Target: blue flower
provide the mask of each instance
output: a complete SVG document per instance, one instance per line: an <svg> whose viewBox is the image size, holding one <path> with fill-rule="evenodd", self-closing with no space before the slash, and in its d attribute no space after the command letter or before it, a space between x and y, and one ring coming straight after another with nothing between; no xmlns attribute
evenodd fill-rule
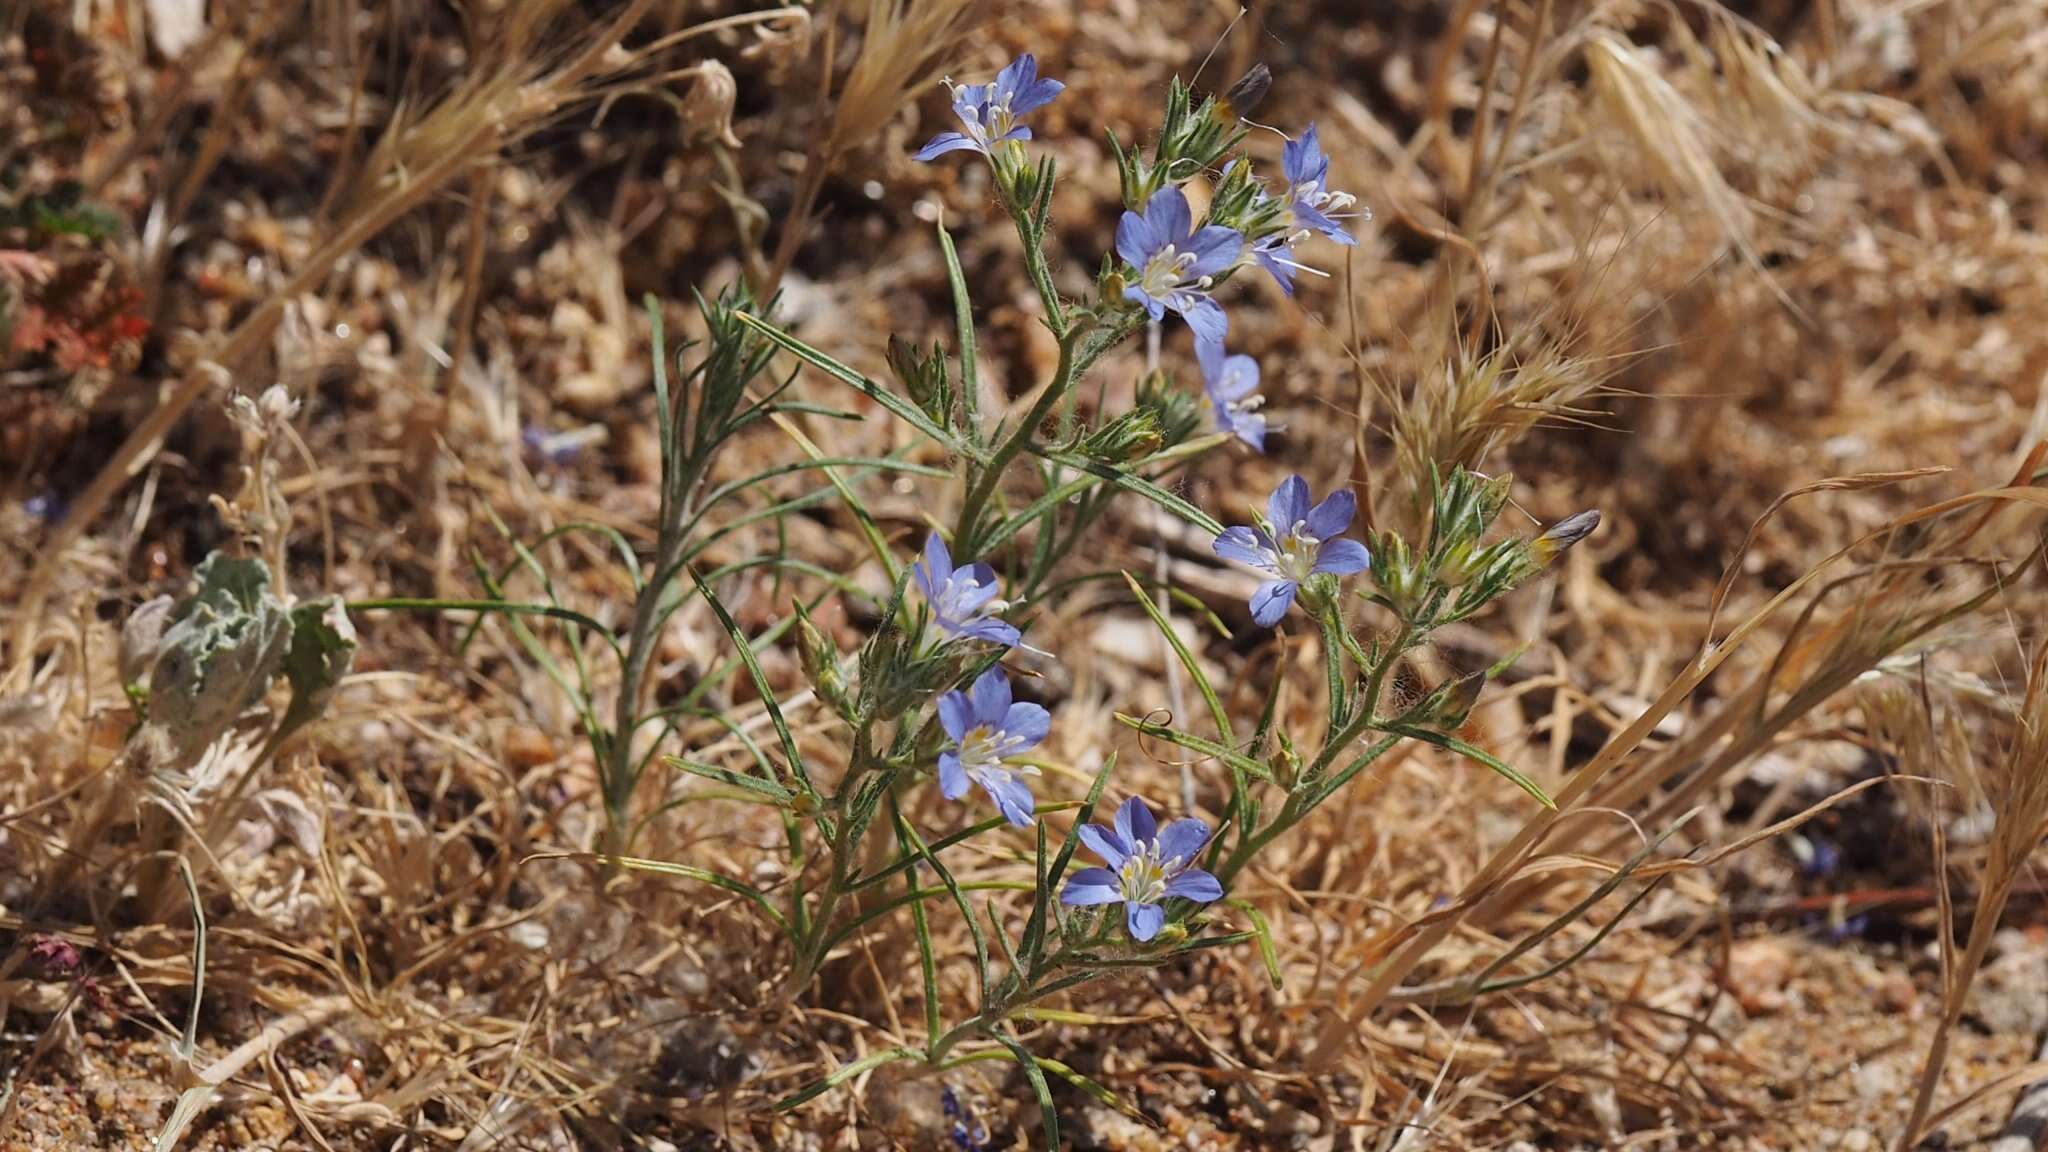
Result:
<svg viewBox="0 0 2048 1152"><path fill-rule="evenodd" d="M1318 276L1328 276L1327 272L1302 263L1293 257L1294 245L1307 236L1306 228L1267 235L1254 243L1248 248L1249 258L1270 274L1285 294L1291 296L1294 292L1294 277L1299 271Z"/></svg>
<svg viewBox="0 0 2048 1152"><path fill-rule="evenodd" d="M1267 420L1259 411L1264 398L1256 393L1260 383L1260 367L1252 357L1242 354L1226 355L1222 345L1198 342L1196 349L1204 380L1205 390L1213 410L1218 430L1235 436L1256 451L1262 452Z"/></svg>
<svg viewBox="0 0 2048 1152"><path fill-rule="evenodd" d="M1152 195L1142 214L1126 210L1119 223L1116 241L1118 254L1136 270L1136 280L1123 289L1124 298L1144 306L1153 320L1160 320L1169 308L1182 314L1200 343L1221 343L1227 331L1227 319L1220 305L1208 294L1215 276L1234 266L1243 246L1243 236L1229 228L1211 224L1193 230L1190 208L1182 191L1170 186Z"/></svg>
<svg viewBox="0 0 2048 1152"><path fill-rule="evenodd" d="M1257 569L1273 577L1258 588L1249 602L1254 622L1268 628L1284 617L1302 582L1317 574L1349 575L1368 568L1369 554L1363 543L1338 536L1347 529L1355 513L1356 499L1349 491L1338 490L1312 508L1309 486L1299 475L1292 475L1270 497L1266 516L1257 527L1233 526L1217 538L1213 546L1216 555Z"/></svg>
<svg viewBox="0 0 2048 1152"><path fill-rule="evenodd" d="M990 1128L971 1104L964 1104L951 1085L943 1087L941 1100L944 1116L950 1123L949 1134L954 1147L962 1152L986 1152L992 1139Z"/></svg>
<svg viewBox="0 0 2048 1152"><path fill-rule="evenodd" d="M938 757L941 794L953 801L964 795L970 782L978 784L990 795L1008 822L1019 827L1031 826L1035 803L1031 791L1017 776L1039 774L1035 767L1005 764L1007 759L1039 744L1050 730L1049 712L1035 703L1013 702L1009 680L1000 668L992 667L975 681L970 692L951 691L939 698L940 722L953 744Z"/></svg>
<svg viewBox="0 0 2048 1152"><path fill-rule="evenodd" d="M997 597L998 587L993 569L983 562L956 569L945 543L936 532L928 536L923 559L913 565L913 578L932 609L938 628L949 634L988 641L1007 647L1016 645L1022 637L1018 629L999 618L998 614L1009 606Z"/></svg>
<svg viewBox="0 0 2048 1152"><path fill-rule="evenodd" d="M1110 866L1079 869L1069 880L1061 895L1063 905L1125 904L1128 932L1141 943L1152 940L1165 924L1165 914L1161 902L1169 896L1201 903L1213 902L1224 895L1221 884L1212 874L1190 865L1211 835L1205 822L1185 817L1159 829L1152 813L1142 800L1133 796L1118 809L1112 829L1089 823L1078 830L1081 840Z"/></svg>
<svg viewBox="0 0 2048 1152"><path fill-rule="evenodd" d="M973 150L992 157L997 144L1032 139L1031 128L1017 124L1017 120L1047 104L1065 88L1063 82L1037 76L1035 56L1026 52L1007 65L990 84L953 87L953 107L965 130L939 133L912 157L917 161L927 161L956 150Z"/></svg>
<svg viewBox="0 0 2048 1152"><path fill-rule="evenodd" d="M1288 195L1294 217L1302 227L1345 245L1355 245L1355 241L1338 222L1341 213L1355 204L1355 198L1346 193L1329 190L1327 186L1329 160L1320 147L1316 128L1312 122L1297 141L1289 141L1283 146L1282 169L1288 184Z"/></svg>

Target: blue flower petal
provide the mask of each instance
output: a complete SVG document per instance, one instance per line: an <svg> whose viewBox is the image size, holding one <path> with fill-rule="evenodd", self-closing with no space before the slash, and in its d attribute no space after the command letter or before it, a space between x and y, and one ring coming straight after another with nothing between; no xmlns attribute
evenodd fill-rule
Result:
<svg viewBox="0 0 2048 1152"><path fill-rule="evenodd" d="M1196 259L1183 276L1194 278L1216 275L1234 265L1242 249L1243 237L1233 229L1216 225L1207 225L1195 232L1182 251L1195 254Z"/></svg>
<svg viewBox="0 0 2048 1152"><path fill-rule="evenodd" d="M1298 223L1332 240L1348 246L1355 245L1356 241L1336 220L1305 201L1296 200L1291 208Z"/></svg>
<svg viewBox="0 0 2048 1152"><path fill-rule="evenodd" d="M1129 855L1132 847L1114 831L1099 825L1090 823L1081 825L1077 832L1081 841L1112 868L1121 868Z"/></svg>
<svg viewBox="0 0 2048 1152"><path fill-rule="evenodd" d="M963 134L955 131L947 131L939 134L911 156L914 161L928 162L953 151L964 150L982 151L981 145Z"/></svg>
<svg viewBox="0 0 2048 1152"><path fill-rule="evenodd" d="M977 780L989 794L1008 822L1017 828L1030 827L1034 818L1035 801L1029 788L1014 774L997 769L986 769L975 774Z"/></svg>
<svg viewBox="0 0 2048 1152"><path fill-rule="evenodd" d="M1122 293L1124 299L1144 307L1150 319L1156 322L1164 317L1166 306L1162 301L1148 295L1135 284L1127 284Z"/></svg>
<svg viewBox="0 0 2048 1152"><path fill-rule="evenodd" d="M962 598L969 601L969 608L978 608L996 595L999 586L993 567L985 562L977 562L965 567L964 572L975 587Z"/></svg>
<svg viewBox="0 0 2048 1152"><path fill-rule="evenodd" d="M950 553L942 537L935 531L928 535L924 548L924 558L920 579L925 593L929 599L953 576L954 566Z"/></svg>
<svg viewBox="0 0 2048 1152"><path fill-rule="evenodd" d="M1148 942L1156 936L1164 925L1165 915L1163 907L1155 904L1127 903L1127 927L1131 937L1140 942Z"/></svg>
<svg viewBox="0 0 2048 1152"><path fill-rule="evenodd" d="M971 699L974 724L993 728L1000 728L1011 704L1011 688L1007 677L999 666L992 666L978 677L971 689Z"/></svg>
<svg viewBox="0 0 2048 1152"><path fill-rule="evenodd" d="M1308 534L1320 540L1329 540L1342 534L1354 518L1356 507L1356 496L1348 489L1338 489L1313 508L1304 519Z"/></svg>
<svg viewBox="0 0 2048 1152"><path fill-rule="evenodd" d="M1257 391L1260 384L1260 371L1256 360L1244 353L1225 357L1208 382L1208 390L1213 400L1229 403L1241 400Z"/></svg>
<svg viewBox="0 0 2048 1152"><path fill-rule="evenodd" d="M1167 895L1204 903L1215 901L1223 897L1224 891L1219 881L1211 874L1203 870L1190 868L1169 880L1164 889Z"/></svg>
<svg viewBox="0 0 2048 1152"><path fill-rule="evenodd" d="M941 696L937 707L943 730L956 742L963 740L967 732L974 724L973 711L968 694L957 691L950 691Z"/></svg>
<svg viewBox="0 0 2048 1152"><path fill-rule="evenodd" d="M957 800L965 793L969 785L969 780L956 752L948 751L941 753L938 761L940 790L943 797L949 800Z"/></svg>
<svg viewBox="0 0 2048 1152"><path fill-rule="evenodd" d="M1159 237L1161 246L1168 243L1179 245L1191 233L1191 216L1189 204L1184 194L1176 187L1169 186L1155 193L1145 206L1144 215L1154 234Z"/></svg>
<svg viewBox="0 0 2048 1152"><path fill-rule="evenodd" d="M1227 336L1228 318L1221 306L1212 297L1194 292L1181 292L1176 294L1172 303L1185 319L1198 342L1208 342L1221 345Z"/></svg>
<svg viewBox="0 0 2048 1152"><path fill-rule="evenodd" d="M1073 906L1083 906L1121 903L1123 899L1117 875L1108 869L1092 867L1077 870L1070 877L1061 894L1061 903Z"/></svg>
<svg viewBox="0 0 2048 1152"><path fill-rule="evenodd" d="M1316 126L1311 122L1298 140L1288 141L1283 145L1282 170L1291 187L1314 185L1320 186L1327 175L1329 163L1327 156L1321 150Z"/></svg>
<svg viewBox="0 0 2048 1152"><path fill-rule="evenodd" d="M1269 499L1267 514L1272 530L1277 534L1287 534L1295 524L1306 520L1310 511L1310 492L1307 482L1298 474L1290 476L1278 486Z"/></svg>
<svg viewBox="0 0 2048 1152"><path fill-rule="evenodd" d="M994 95L994 85L990 84L960 85L953 90L953 109L964 120L973 120L967 113L974 112L978 118L991 102ZM985 117L973 121L986 124Z"/></svg>
<svg viewBox="0 0 2048 1152"><path fill-rule="evenodd" d="M1022 740L1026 748L1034 746L1041 742L1050 731L1050 713L1042 706L1029 702L1018 702L1010 705L1000 723L1002 730Z"/></svg>
<svg viewBox="0 0 2048 1152"><path fill-rule="evenodd" d="M1158 249L1164 246L1144 217L1138 213L1126 210L1120 219L1116 235L1116 248L1119 256L1134 267L1142 270L1145 264ZM1133 289L1127 289L1126 295Z"/></svg>
<svg viewBox="0 0 2048 1152"><path fill-rule="evenodd" d="M1170 822L1158 835L1158 845L1162 860L1188 862L1199 852L1209 839L1209 829L1205 822L1195 818L1185 817Z"/></svg>
<svg viewBox="0 0 2048 1152"><path fill-rule="evenodd" d="M1284 616L1294 600L1298 586L1294 581L1283 581L1264 582L1254 593L1250 601L1250 607L1254 623L1262 627L1272 627Z"/></svg>
<svg viewBox="0 0 2048 1152"><path fill-rule="evenodd" d="M1022 116L1048 104L1064 90L1065 84L1057 79L1039 78L1021 90L1013 97L1011 107L1013 115Z"/></svg>
<svg viewBox="0 0 2048 1152"><path fill-rule="evenodd" d="M962 624L956 630L958 635L996 644L1005 647L1013 647L1021 641L1021 632L1016 627L998 619L982 619Z"/></svg>
<svg viewBox="0 0 2048 1152"><path fill-rule="evenodd" d="M1341 537L1324 543L1319 551L1317 561L1312 570L1317 573L1330 573L1340 575L1347 575L1365 570L1370 564L1369 552L1363 544L1353 539Z"/></svg>
<svg viewBox="0 0 2048 1152"><path fill-rule="evenodd" d="M1115 830L1124 842L1131 845L1134 852L1140 845L1151 842L1157 831L1156 820L1149 808L1141 798L1133 795L1120 806L1114 817Z"/></svg>
<svg viewBox="0 0 2048 1152"><path fill-rule="evenodd" d="M1267 427L1266 417L1258 414L1251 414L1232 417L1228 426L1223 429L1233 434L1254 451L1262 453Z"/></svg>
<svg viewBox="0 0 2048 1152"><path fill-rule="evenodd" d="M1016 93L1032 84L1036 77L1036 67L1035 54L1023 53L1006 65L993 80L990 96L992 100L997 100L1009 95L1013 101Z"/></svg>
<svg viewBox="0 0 2048 1152"><path fill-rule="evenodd" d="M1253 257L1258 264L1271 274L1284 293L1289 296L1293 295L1296 270L1283 236L1275 235L1254 246Z"/></svg>
<svg viewBox="0 0 2048 1152"><path fill-rule="evenodd" d="M1217 537L1212 546L1216 555L1224 559L1268 571L1272 571L1267 562L1264 548L1251 528L1243 526L1232 526Z"/></svg>

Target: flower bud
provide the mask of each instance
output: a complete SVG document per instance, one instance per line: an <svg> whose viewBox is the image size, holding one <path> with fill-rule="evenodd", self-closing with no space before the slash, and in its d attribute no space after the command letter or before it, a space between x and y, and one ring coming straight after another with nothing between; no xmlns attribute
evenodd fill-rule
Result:
<svg viewBox="0 0 2048 1152"><path fill-rule="evenodd" d="M1218 119L1226 121L1247 116L1260 105L1271 88L1272 76L1269 67L1262 62L1254 65L1229 88L1213 110Z"/></svg>
<svg viewBox="0 0 2048 1152"><path fill-rule="evenodd" d="M796 608L798 618L797 637L802 667L818 698L843 714L847 714L846 684L840 665L839 653L828 637L814 624L799 602Z"/></svg>
<svg viewBox="0 0 2048 1152"><path fill-rule="evenodd" d="M890 369L911 399L933 420L943 425L952 423L953 388L943 353L936 344L926 354L919 346L890 335L887 344L886 359Z"/></svg>
<svg viewBox="0 0 2048 1152"><path fill-rule="evenodd" d="M1156 415L1145 408L1134 408L1089 433L1081 444L1082 451L1091 457L1111 463L1122 463L1139 459L1158 450L1164 442Z"/></svg>
<svg viewBox="0 0 2048 1152"><path fill-rule="evenodd" d="M1414 558L1406 542L1394 532L1390 531L1381 534L1371 552L1370 571L1382 594L1395 611L1406 619L1420 606L1425 589L1425 578L1415 565Z"/></svg>
<svg viewBox="0 0 2048 1152"><path fill-rule="evenodd" d="M1596 508L1575 514L1555 524L1545 531L1530 547L1531 559L1540 567L1546 566L1558 556L1592 533L1601 523L1601 514Z"/></svg>

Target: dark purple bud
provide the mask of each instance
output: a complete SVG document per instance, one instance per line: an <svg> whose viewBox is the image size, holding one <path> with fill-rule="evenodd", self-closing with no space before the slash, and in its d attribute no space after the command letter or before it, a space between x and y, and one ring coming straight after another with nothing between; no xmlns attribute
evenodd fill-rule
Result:
<svg viewBox="0 0 2048 1152"><path fill-rule="evenodd" d="M1224 119L1248 116L1264 99L1270 90L1272 79L1270 70L1266 64L1258 62L1227 90L1219 104L1218 111Z"/></svg>

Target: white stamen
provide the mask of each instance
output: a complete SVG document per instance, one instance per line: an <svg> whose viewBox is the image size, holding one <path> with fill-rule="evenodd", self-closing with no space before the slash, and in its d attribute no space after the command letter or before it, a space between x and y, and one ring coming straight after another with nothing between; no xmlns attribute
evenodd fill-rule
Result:
<svg viewBox="0 0 2048 1152"><path fill-rule="evenodd" d="M1164 898L1167 879L1166 862L1162 857L1159 844L1155 841L1150 843L1140 842L1119 870L1120 889L1125 900L1130 903L1157 904Z"/></svg>
<svg viewBox="0 0 2048 1152"><path fill-rule="evenodd" d="M977 725L966 733L959 743L958 756L963 768L970 772L982 771L999 768L1019 775L1040 775L1040 770L1032 765L1003 763L1007 758L1021 753L1030 746L1021 736L984 725Z"/></svg>

